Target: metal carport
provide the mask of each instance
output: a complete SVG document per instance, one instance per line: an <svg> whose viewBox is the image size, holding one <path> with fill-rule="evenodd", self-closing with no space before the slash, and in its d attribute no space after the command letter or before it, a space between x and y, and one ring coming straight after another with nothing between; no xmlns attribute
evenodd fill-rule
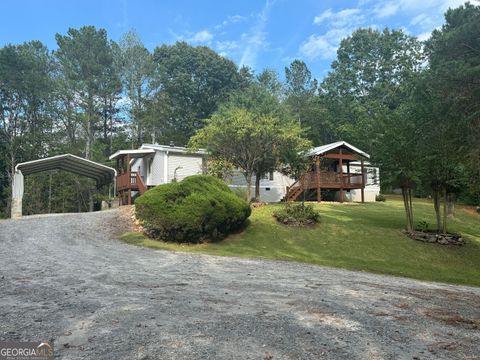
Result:
<svg viewBox="0 0 480 360"><path fill-rule="evenodd" d="M22 215L22 203L24 188L24 175L29 175L34 173L56 169L70 172L90 178L95 180L97 188L110 183L116 179L116 170L110 167L70 154L64 154L55 156L16 164L15 171L12 187L12 195L11 218L20 218Z"/></svg>

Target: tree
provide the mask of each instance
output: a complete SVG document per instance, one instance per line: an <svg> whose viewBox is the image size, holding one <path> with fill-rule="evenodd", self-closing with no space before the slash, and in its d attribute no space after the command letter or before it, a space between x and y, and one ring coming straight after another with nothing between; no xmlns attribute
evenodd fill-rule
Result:
<svg viewBox="0 0 480 360"><path fill-rule="evenodd" d="M461 182L464 177L469 180L470 189L472 193L480 190L478 186L480 177L480 145L478 141L480 137L480 105L478 101L480 94L480 7L467 3L455 9L449 9L445 14L445 23L442 28L434 31L425 46L429 58L428 79L428 94L432 107L429 113L435 113L435 119L431 120L433 124L431 128L433 137L439 147L437 154L441 153L445 163L437 162L437 182L444 193L444 210L449 197L448 192L455 188L454 184ZM444 215L442 230L446 231L446 216ZM460 167L467 170L462 171Z"/></svg>
<svg viewBox="0 0 480 360"><path fill-rule="evenodd" d="M401 188L406 218L406 229L409 231L413 230L414 222L414 218L412 202L412 193L415 187L418 183L423 170L420 165L422 155L419 151L419 145L422 135L421 129L417 127L416 119L412 112L411 102L406 102L389 115L381 124L377 135L374 140L374 145L376 150L372 158L372 162L380 167L382 174L382 180L383 186L391 186Z"/></svg>
<svg viewBox="0 0 480 360"><path fill-rule="evenodd" d="M85 157L88 159L92 158L92 149L95 138L95 134L100 118L102 100L106 95L115 96L120 90L116 85L118 81L117 74L113 69L113 58L112 43L108 41L106 31L102 29L96 30L94 26L85 26L78 30L70 28L66 35L56 34L58 49L55 53L60 65L63 79L67 85L66 89L72 89L74 101L78 102L77 106L83 110L85 137Z"/></svg>
<svg viewBox="0 0 480 360"><path fill-rule="evenodd" d="M223 106L226 108L237 108L244 109L258 117L267 116L278 119L282 125L290 124L290 119L284 106L280 101L280 88L276 74L270 70L266 70L256 77L252 78L250 84L246 87L233 91L228 100ZM256 161L253 171L255 178L255 199L259 200L260 192L260 179L270 172L276 170L279 164L278 154L274 152L264 152L263 156ZM299 126L291 129L294 138L303 135ZM293 149L297 149L297 145L293 143Z"/></svg>
<svg viewBox="0 0 480 360"><path fill-rule="evenodd" d="M1 144L4 149L1 153L2 161L6 166L6 172L9 186L11 186L16 165L19 161L27 160L44 155L47 150L47 138L52 129L52 118L49 105L52 100L53 86L53 63L46 47L38 41L34 41L20 45L8 45L0 50L0 130Z"/></svg>
<svg viewBox="0 0 480 360"><path fill-rule="evenodd" d="M237 66L231 61L222 57L207 47L202 46L194 47L184 42L178 42L173 45L163 45L155 49L153 56L155 71L151 85L154 89L155 95L148 105L149 111L148 120L151 130L159 140L166 142L173 141L178 144L185 144L194 132L204 126L204 120L210 117L217 109L220 103L226 100L230 91L236 88L238 84Z"/></svg>
<svg viewBox="0 0 480 360"><path fill-rule="evenodd" d="M295 60L289 65L291 66L285 68L285 92L286 102L289 107L291 112L295 119L297 119L300 125L304 125L307 116L305 116L306 109L315 95L317 88L317 80L312 78L311 72L303 61L299 60Z"/></svg>
<svg viewBox="0 0 480 360"><path fill-rule="evenodd" d="M243 108L235 107L227 107L217 112L208 120L207 125L191 138L189 145L194 148L204 147L212 158L225 160L242 171L247 184L247 200L251 200L251 188L254 174L257 173L258 179L258 165L265 162L265 158L274 159L275 164L271 163L272 169L280 162L283 151L287 148L291 149L297 146L306 144L300 136L302 130L292 122L285 122L271 114L265 115L258 115Z"/></svg>
<svg viewBox="0 0 480 360"><path fill-rule="evenodd" d="M149 82L153 73L153 60L149 51L145 48L138 35L135 31L132 30L124 34L120 42L120 56L122 80L126 94L129 100L128 109L132 126L132 146L135 147L142 145L144 138L144 129L145 125L141 122L145 111L145 105L151 92L151 90Z"/></svg>
<svg viewBox="0 0 480 360"><path fill-rule="evenodd" d="M387 28L381 32L371 29L358 29L350 36L342 40L337 53L337 58L332 64L332 70L321 84L321 91L324 96L331 115L335 117L338 136L353 142L370 152L375 151L371 134L376 132L377 125L392 111L399 107L408 94L410 82L415 78L424 60L420 42L414 37L407 35L402 30L391 30Z"/></svg>

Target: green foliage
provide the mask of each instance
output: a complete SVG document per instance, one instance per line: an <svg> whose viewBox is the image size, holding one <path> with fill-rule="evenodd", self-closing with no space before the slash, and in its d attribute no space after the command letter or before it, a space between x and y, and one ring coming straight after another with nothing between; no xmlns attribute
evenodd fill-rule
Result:
<svg viewBox="0 0 480 360"><path fill-rule="evenodd" d="M429 225L430 225L428 221L424 220L423 220L418 223L418 230L425 232L427 232L429 229Z"/></svg>
<svg viewBox="0 0 480 360"><path fill-rule="evenodd" d="M88 160L93 158L92 151L95 140L95 131L103 119L104 141L108 141L108 131L107 127L116 111L115 106L121 87L119 73L114 63L114 49L116 45L109 41L105 29L97 29L93 26L85 26L77 30L70 27L66 35L55 34L58 47L55 56L59 63L64 84L63 89L70 93L70 98L73 102L75 108L82 108L81 118L85 132L85 156ZM99 113L103 114L103 118L97 115Z"/></svg>
<svg viewBox="0 0 480 360"><path fill-rule="evenodd" d="M386 199L385 195L381 194L377 194L379 195L376 195L375 200L378 202L385 202L386 200Z"/></svg>
<svg viewBox="0 0 480 360"><path fill-rule="evenodd" d="M153 56L155 71L150 85L155 89L155 96L148 105L148 124L152 132L156 134L156 139L161 142L168 143L172 141L179 145L184 145L195 131L204 125L204 119L208 118L228 96L229 92L237 87L238 74L236 65L232 61L222 57L209 48L204 46L195 47L183 42L178 42L173 45L163 45L155 49Z"/></svg>
<svg viewBox="0 0 480 360"><path fill-rule="evenodd" d="M235 196L225 183L211 176L203 176L199 175L188 177L180 182L160 185L148 191L136 200L136 216L142 220L146 232L154 238L177 242L186 242L195 243L219 239L239 229L250 215L251 211L249 204Z"/></svg>
<svg viewBox="0 0 480 360"><path fill-rule="evenodd" d="M273 212L273 216L281 223L286 225L299 226L314 225L320 221L320 214L311 204L297 203L288 203L283 207Z"/></svg>
<svg viewBox="0 0 480 360"><path fill-rule="evenodd" d="M415 38L406 34L400 30L391 30L386 28L382 31L370 29L359 29L353 32L351 36L343 39L337 52L337 58L332 64L332 70L323 81L321 85L322 92L326 98L325 104L328 110L328 116L332 116L338 130L338 137L351 142L370 153L375 151L372 134L376 133L377 127L390 112L401 105L409 88L411 79L415 79L424 59L421 48L421 43Z"/></svg>
<svg viewBox="0 0 480 360"><path fill-rule="evenodd" d="M207 121L207 126L200 130L190 141L190 146L194 148L205 148L213 159L221 159L242 170L247 182L247 200L250 201L250 189L253 174L263 174L276 168L284 153L302 149L310 143L302 138L302 130L292 121L286 121L271 114L263 115L237 107L228 107L217 112Z"/></svg>
<svg viewBox="0 0 480 360"><path fill-rule="evenodd" d="M135 31L129 31L121 38L117 62L120 62L121 74L122 82L129 100L128 111L131 119L133 135L135 146L140 146L143 142L146 129L145 118L144 120L147 102L152 89L148 83L153 74L153 58L149 51L145 48L138 35Z"/></svg>
<svg viewBox="0 0 480 360"><path fill-rule="evenodd" d="M234 169L233 165L227 161L220 159L210 159L212 160L208 160L207 167L207 174L215 177L224 181L225 181L229 178L230 178L233 173Z"/></svg>

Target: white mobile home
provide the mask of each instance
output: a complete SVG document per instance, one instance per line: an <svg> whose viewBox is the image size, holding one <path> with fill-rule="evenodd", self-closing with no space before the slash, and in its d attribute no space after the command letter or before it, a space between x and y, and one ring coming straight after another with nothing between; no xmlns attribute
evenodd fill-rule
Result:
<svg viewBox="0 0 480 360"><path fill-rule="evenodd" d="M369 159L369 155L345 142L337 142L312 149L308 155L312 160L311 169L299 179L295 180L276 171L269 173L260 180L260 201L271 202L278 202L284 200L294 201L304 198L308 200L367 201L374 201L380 191L379 170L363 160ZM123 204L132 204L132 197L144 192L150 187L171 182L175 180L180 181L188 176L206 173L206 153L202 150L193 152L186 148L171 145L145 144L138 149L132 150L120 150L110 156L110 160L116 160L117 178L117 191ZM233 189L241 189L246 190L246 181L241 171L236 171L225 181ZM254 194L254 185L250 192Z"/></svg>

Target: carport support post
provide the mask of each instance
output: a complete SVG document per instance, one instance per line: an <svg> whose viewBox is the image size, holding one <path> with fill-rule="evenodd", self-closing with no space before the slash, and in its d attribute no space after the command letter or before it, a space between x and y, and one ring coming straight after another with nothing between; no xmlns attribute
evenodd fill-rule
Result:
<svg viewBox="0 0 480 360"><path fill-rule="evenodd" d="M24 189L24 177L21 171L15 170L12 186L12 190L11 213L11 218L13 219L22 218L22 204Z"/></svg>
<svg viewBox="0 0 480 360"><path fill-rule="evenodd" d="M362 158L361 163L361 176L362 174L361 183L361 201L363 204L365 200L364 198L365 180L364 166L364 162Z"/></svg>

